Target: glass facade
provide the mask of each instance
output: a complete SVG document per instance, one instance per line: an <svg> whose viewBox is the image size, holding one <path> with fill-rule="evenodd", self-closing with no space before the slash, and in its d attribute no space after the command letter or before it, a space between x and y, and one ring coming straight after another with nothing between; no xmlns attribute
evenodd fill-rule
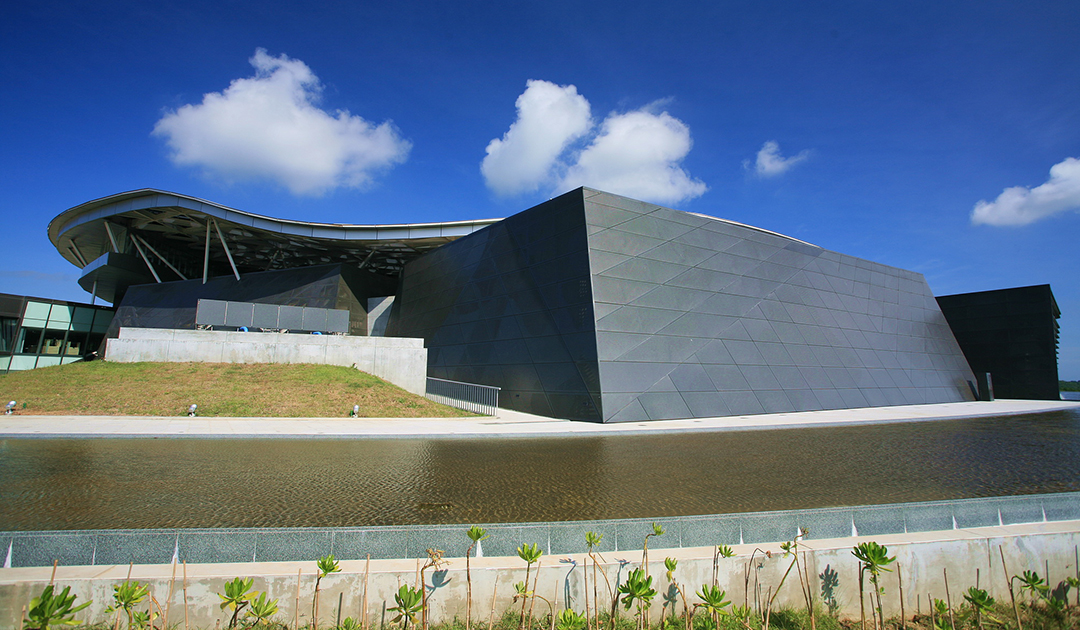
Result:
<svg viewBox="0 0 1080 630"><path fill-rule="evenodd" d="M0 373L71 363L80 360L100 347L115 313L113 308L4 294L0 299Z"/></svg>

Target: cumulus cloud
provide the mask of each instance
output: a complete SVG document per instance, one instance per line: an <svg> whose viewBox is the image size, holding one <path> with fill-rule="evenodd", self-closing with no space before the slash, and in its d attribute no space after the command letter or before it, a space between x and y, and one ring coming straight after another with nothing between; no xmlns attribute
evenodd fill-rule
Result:
<svg viewBox="0 0 1080 630"><path fill-rule="evenodd" d="M666 112L654 113L643 109L622 114L611 114L603 122L599 133L579 155L560 182L557 188L564 190L587 186L628 196L663 203L672 203L702 195L708 189L703 182L691 178L679 165L693 147L689 127Z"/></svg>
<svg viewBox="0 0 1080 630"><path fill-rule="evenodd" d="M656 112L656 104L632 112L610 114L597 126L591 117L589 103L572 85L561 86L545 81L531 80L516 102L518 117L504 136L489 143L480 168L488 187L497 194L510 195L534 191L544 186L555 194L583 185L658 203L671 203L700 196L708 189L702 181L693 178L680 166L692 147L689 127L665 111Z"/></svg>
<svg viewBox="0 0 1080 630"><path fill-rule="evenodd" d="M764 143L763 147L758 152L753 167L756 174L761 177L773 177L783 174L795 165L807 159L810 155L810 150L805 150L794 156L784 158L780 153L779 143L770 140ZM749 162L745 162L745 166L749 167Z"/></svg>
<svg viewBox="0 0 1080 630"><path fill-rule="evenodd" d="M501 139L493 139L486 148L486 155L480 168L489 188L502 196L534 191L550 176L550 172L557 159L570 143L584 135L593 126L588 100L578 94L575 85L561 86L546 81L529 80L525 91L516 100L517 119Z"/></svg>
<svg viewBox="0 0 1080 630"><path fill-rule="evenodd" d="M1070 210L1080 210L1080 159L1070 157L1051 167L1049 180L1033 189L1021 186L1006 188L993 202L979 201L975 206L971 214L971 223L999 226L1014 226L1025 225L1044 218Z"/></svg>
<svg viewBox="0 0 1080 630"><path fill-rule="evenodd" d="M155 125L153 135L164 138L171 150L171 159L176 165L201 167L228 180L267 179L278 182L297 195L318 195L337 187L365 187L378 172L405 161L411 147L390 121L377 125L344 110L329 112L317 107L321 91L319 79L306 64L283 54L276 58L259 48L250 60L256 71L255 77L234 80L225 91L205 94L201 103L185 105L164 115Z"/></svg>

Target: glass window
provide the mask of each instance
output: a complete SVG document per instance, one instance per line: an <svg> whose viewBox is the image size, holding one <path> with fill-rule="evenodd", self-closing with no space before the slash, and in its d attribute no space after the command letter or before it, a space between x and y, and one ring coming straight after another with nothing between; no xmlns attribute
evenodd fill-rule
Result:
<svg viewBox="0 0 1080 630"><path fill-rule="evenodd" d="M47 328L55 330L67 330L71 324L73 307L53 304L52 306L48 322Z"/></svg>
<svg viewBox="0 0 1080 630"><path fill-rule="evenodd" d="M0 353L9 353L13 351L16 331L18 327L18 318L8 317L0 317Z"/></svg>
<svg viewBox="0 0 1080 630"><path fill-rule="evenodd" d="M96 333L105 333L110 325L115 313L114 311L106 310L97 310L92 329Z"/></svg>
<svg viewBox="0 0 1080 630"><path fill-rule="evenodd" d="M71 320L71 330L81 332L90 332L96 309L75 307Z"/></svg>
<svg viewBox="0 0 1080 630"><path fill-rule="evenodd" d="M9 369L13 371L31 369L35 368L36 356L25 356L13 355L10 360L10 365Z"/></svg>
<svg viewBox="0 0 1080 630"><path fill-rule="evenodd" d="M17 352L25 354L37 354L43 330L37 328L27 327L24 320L24 325L20 330L18 339L15 348Z"/></svg>
<svg viewBox="0 0 1080 630"><path fill-rule="evenodd" d="M46 321L48 318L51 305L46 303L27 301L24 313L24 318Z"/></svg>
<svg viewBox="0 0 1080 630"><path fill-rule="evenodd" d="M66 331L45 330L41 347L40 354L45 355L58 355L63 354L63 348Z"/></svg>
<svg viewBox="0 0 1080 630"><path fill-rule="evenodd" d="M60 365L61 359L60 357L46 356L42 355L37 358L36 366L37 368L53 366Z"/></svg>

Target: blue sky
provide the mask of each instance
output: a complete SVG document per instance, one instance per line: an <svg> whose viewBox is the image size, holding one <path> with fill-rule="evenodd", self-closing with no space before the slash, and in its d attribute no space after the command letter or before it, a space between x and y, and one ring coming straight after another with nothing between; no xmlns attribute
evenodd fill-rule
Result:
<svg viewBox="0 0 1080 630"><path fill-rule="evenodd" d="M95 198L144 187L165 189L272 216L330 222L395 223L507 216L581 184L775 230L836 251L924 273L935 295L1050 283L1061 307L1060 377L1080 380L1080 47L1080 5L1074 2L552 2L536 3L326 2L303 6L272 2L54 2L47 0L0 8L0 211L6 229L0 291L84 301L90 297L75 284L78 271L58 255L47 240L46 223L62 210Z"/></svg>

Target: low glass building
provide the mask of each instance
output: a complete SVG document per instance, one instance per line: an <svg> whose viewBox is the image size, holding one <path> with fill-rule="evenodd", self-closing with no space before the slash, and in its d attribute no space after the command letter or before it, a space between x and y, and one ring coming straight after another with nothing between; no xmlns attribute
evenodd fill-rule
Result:
<svg viewBox="0 0 1080 630"><path fill-rule="evenodd" d="M114 308L40 298L0 294L0 373L73 363L98 350L115 313Z"/></svg>

